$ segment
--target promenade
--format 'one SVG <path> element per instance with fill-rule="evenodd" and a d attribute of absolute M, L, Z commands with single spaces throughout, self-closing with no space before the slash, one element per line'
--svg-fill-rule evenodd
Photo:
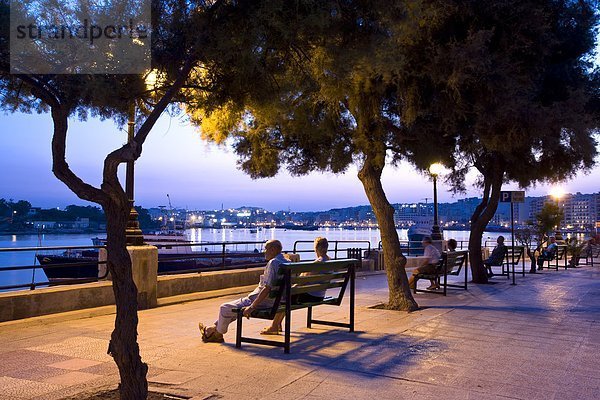
<path fill-rule="evenodd" d="M 515 287 L 504 277 L 495 277 L 492 285 L 470 285 L 468 291 L 450 290 L 447 297 L 425 294 L 415 295 L 422 309 L 411 314 L 368 308 L 387 299 L 386 276 L 381 274 L 357 277 L 356 333 L 325 327 L 304 328 L 305 310 L 293 312 L 291 354 L 285 355 L 281 349 L 245 344 L 240 350 L 234 347 L 235 325 L 227 335 L 225 344 L 203 344 L 197 326 L 198 321 L 213 322 L 221 302 L 239 296 L 231 295 L 168 305 L 140 312 L 139 339 L 143 360 L 149 364 L 150 390 L 168 393 L 182 398 L 203 399 L 592 399 L 600 399 L 600 378 L 598 371 L 600 356 L 600 268 L 584 267 L 573 270 L 547 271 L 534 275 L 518 276 Z M 0 324 L 0 400 L 80 398 L 101 388 L 114 389 L 119 381 L 116 366 L 106 352 L 114 317 L 109 307 Z M 347 318 L 347 307 L 322 307 L 315 308 L 315 316 L 342 321 Z M 245 334 L 256 334 L 269 321 L 251 320 L 245 324 Z"/>

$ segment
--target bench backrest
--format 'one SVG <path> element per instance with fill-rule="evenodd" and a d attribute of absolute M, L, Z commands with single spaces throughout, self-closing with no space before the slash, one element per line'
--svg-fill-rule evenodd
<path fill-rule="evenodd" d="M 466 251 L 444 252 L 442 254 L 442 258 L 440 262 L 442 267 L 441 271 L 443 272 L 445 267 L 448 274 L 454 275 L 458 275 L 462 267 L 466 265 L 466 261 L 468 257 L 469 252 L 465 250 Z"/>
<path fill-rule="evenodd" d="M 556 260 L 560 260 L 566 255 L 567 247 L 566 245 L 558 245 L 556 251 L 554 255 L 555 255 Z"/>
<path fill-rule="evenodd" d="M 513 247 L 511 246 L 507 246 L 507 249 L 505 255 L 505 261 L 508 265 L 509 264 L 513 263 L 513 255 L 514 257 L 514 263 L 517 264 L 519 263 L 521 258 L 524 254 L 525 247 L 523 246 L 514 246 L 514 254 L 513 251 Z"/>
<path fill-rule="evenodd" d="M 312 262 L 308 261 L 291 263 L 282 263 L 279 268 L 280 278 L 278 286 L 271 288 L 270 296 L 275 298 L 272 311 L 272 314 L 276 313 L 279 308 L 285 305 L 286 300 L 284 295 L 287 287 L 291 295 L 313 292 L 336 288 L 340 288 L 335 303 L 340 304 L 343 298 L 348 282 L 354 275 L 356 266 L 359 261 L 355 259 L 337 259 L 323 262 Z"/>

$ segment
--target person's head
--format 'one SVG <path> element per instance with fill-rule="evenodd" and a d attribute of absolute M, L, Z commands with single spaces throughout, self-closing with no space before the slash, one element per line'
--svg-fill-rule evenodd
<path fill-rule="evenodd" d="M 457 241 L 454 239 L 449 239 L 447 242 L 448 249 L 452 251 L 456 250 L 457 246 Z"/>
<path fill-rule="evenodd" d="M 497 239 L 497 243 L 500 244 L 504 244 L 505 239 L 504 236 L 500 235 Z"/>
<path fill-rule="evenodd" d="M 432 244 L 432 240 L 431 237 L 427 236 L 426 236 L 422 239 L 422 243 L 423 247 L 427 247 L 427 246 Z"/>
<path fill-rule="evenodd" d="M 265 243 L 264 249 L 265 257 L 265 259 L 268 261 L 274 258 L 279 254 L 281 253 L 282 249 L 282 245 L 280 241 L 278 240 L 270 240 Z"/>
<path fill-rule="evenodd" d="M 314 249 L 317 256 L 322 257 L 326 255 L 328 250 L 328 241 L 326 238 L 322 237 L 317 237 L 314 242 Z"/>
<path fill-rule="evenodd" d="M 550 243 L 556 243 L 556 238 L 553 236 L 552 235 L 549 239 Z"/>

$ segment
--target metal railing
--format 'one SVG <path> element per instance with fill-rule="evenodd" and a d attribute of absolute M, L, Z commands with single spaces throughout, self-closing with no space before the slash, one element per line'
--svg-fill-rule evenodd
<path fill-rule="evenodd" d="M 328 240 L 329 246 L 328 253 L 333 255 L 332 259 L 338 259 L 341 252 L 341 258 L 357 258 L 361 259 L 369 256 L 371 252 L 371 244 L 369 240 Z M 309 253 L 314 253 L 314 240 L 298 240 L 294 242 L 292 253 L 296 254 Z M 302 244 L 310 244 L 310 249 L 303 248 Z"/>
<path fill-rule="evenodd" d="M 72 284 L 93 282 L 98 280 L 106 278 L 107 274 L 98 276 L 98 265 L 107 263 L 96 260 L 89 260 L 89 257 L 79 257 L 77 255 L 87 250 L 97 253 L 105 246 L 51 246 L 47 247 L 29 247 L 7 248 L 0 248 L 0 255 L 10 252 L 18 252 L 16 253 L 29 252 L 34 253 L 34 264 L 30 265 L 22 265 L 0 266 L 0 276 L 6 276 L 6 273 L 12 271 L 26 271 L 31 270 L 31 279 L 28 279 L 27 283 L 18 283 L 6 285 L 0 285 L 0 291 L 29 288 L 31 291 L 40 286 L 48 286 L 58 284 Z M 58 276 L 63 275 L 67 268 L 88 268 L 92 269 L 96 266 L 96 276 L 82 277 L 62 277 L 55 279 L 51 279 L 46 275 Z M 59 262 L 42 265 L 38 261 L 38 256 L 54 257 L 58 257 L 69 262 Z M 36 272 L 38 278 L 40 277 L 39 270 L 43 270 L 47 280 L 36 281 Z M 49 252 L 62 252 L 52 254 Z M 77 259 L 81 258 L 82 262 Z"/>
<path fill-rule="evenodd" d="M 30 278 L 19 277 L 20 282 L 5 284 L 0 284 L 0 291 L 23 289 L 33 290 L 37 287 L 95 282 L 102 279 L 106 279 L 108 275 L 108 268 L 99 268 L 106 265 L 106 261 L 99 261 L 99 250 L 107 247 L 100 245 L 89 246 L 61 246 L 6 248 L 0 248 L 0 255 L 12 252 L 22 253 L 27 252 L 33 253 L 34 264 L 0 266 L 0 283 L 9 273 L 17 271 L 31 271 Z M 160 275 L 167 275 L 248 268 L 264 266 L 266 262 L 262 250 L 265 241 L 240 241 L 238 242 L 189 242 L 155 243 L 151 244 L 159 249 L 158 270 Z"/>
<path fill-rule="evenodd" d="M 166 244 L 155 243 L 151 244 L 159 249 L 158 270 L 159 275 L 169 275 L 238 269 L 245 269 L 264 266 L 266 262 L 262 248 L 266 241 L 231 241 L 229 242 L 190 242 Z M 177 250 L 187 248 L 185 253 L 161 253 L 161 249 L 166 250 Z"/>
<path fill-rule="evenodd" d="M 423 255 L 424 249 L 421 241 L 417 241 L 399 240 L 401 249 L 406 256 L 414 256 Z M 468 241 L 459 240 L 461 241 L 457 241 L 457 250 L 468 249 Z M 383 246 L 380 240 L 378 244 L 378 249 L 382 250 Z"/>

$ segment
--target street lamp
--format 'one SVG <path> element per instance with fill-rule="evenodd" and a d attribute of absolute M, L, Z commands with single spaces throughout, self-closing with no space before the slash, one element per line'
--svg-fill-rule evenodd
<path fill-rule="evenodd" d="M 134 161 L 128 161 L 126 164 L 126 180 L 125 189 L 130 205 L 130 213 L 126 229 L 126 236 L 128 245 L 140 246 L 144 244 L 143 234 L 139 225 L 138 214 L 134 207 Z M 135 132 L 135 120 L 136 108 L 135 101 L 131 100 L 129 105 L 128 114 L 128 132 L 127 143 L 130 144 L 134 140 Z M 149 70 L 145 77 L 144 77 L 147 89 L 156 90 L 156 86 L 158 81 L 158 76 L 156 70 Z"/>
<path fill-rule="evenodd" d="M 434 219 L 432 228 L 432 232 L 431 236 L 432 240 L 442 240 L 442 236 L 438 222 L 438 212 L 437 189 L 437 176 L 443 172 L 444 168 L 442 164 L 438 163 L 433 163 L 429 168 L 429 172 L 433 179 Z"/>
<path fill-rule="evenodd" d="M 550 191 L 550 196 L 556 200 L 556 204 L 559 211 L 560 213 L 560 199 L 564 197 L 566 193 L 565 189 L 559 186 L 554 186 Z M 561 222 L 559 222 L 556 227 L 555 234 L 555 239 L 558 240 L 563 240 L 562 234 L 561 233 L 559 229 L 560 223 Z"/>
<path fill-rule="evenodd" d="M 126 239 L 128 245 L 136 246 L 140 246 L 144 244 L 143 234 L 139 225 L 138 214 L 134 207 L 134 161 L 128 161 L 126 164 L 126 178 L 125 189 L 130 207 L 130 213 L 126 228 Z M 128 113 L 128 138 L 127 143 L 129 144 L 133 141 L 135 133 L 135 105 L 134 101 L 130 101 Z"/>

